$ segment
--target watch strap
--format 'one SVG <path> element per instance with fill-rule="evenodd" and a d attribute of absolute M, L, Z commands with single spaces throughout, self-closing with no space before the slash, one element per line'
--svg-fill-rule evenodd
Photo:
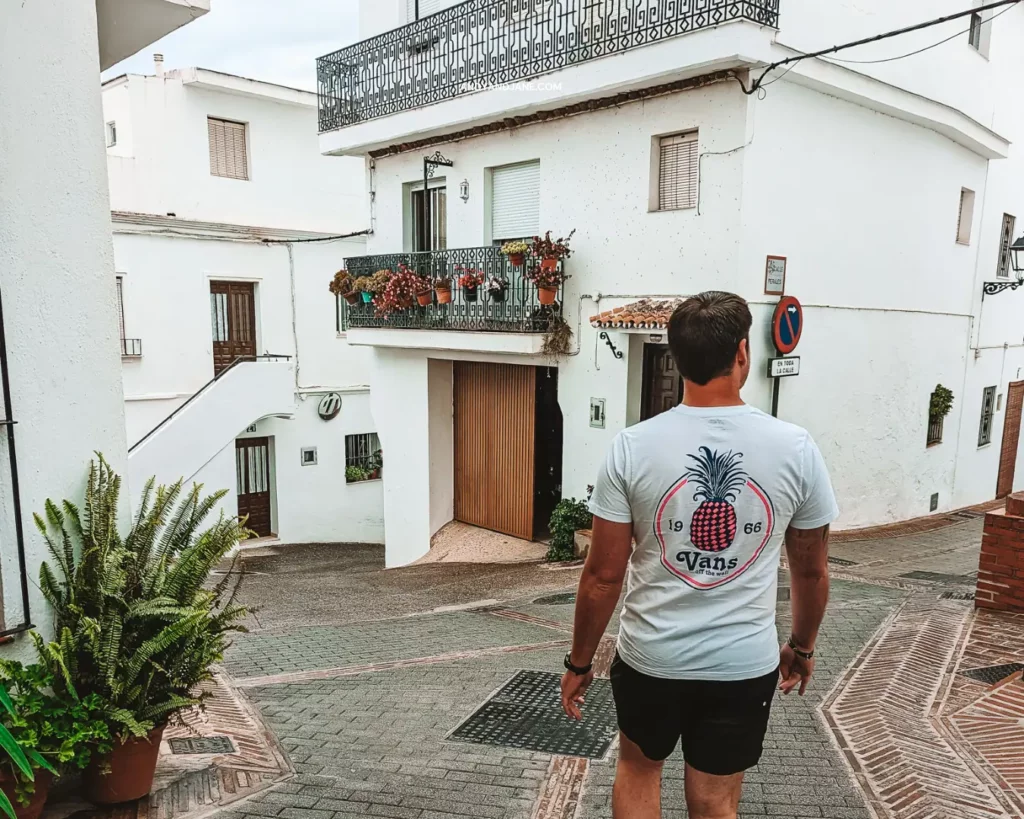
<path fill-rule="evenodd" d="M 790 635 L 787 644 L 796 655 L 802 659 L 808 661 L 813 659 L 815 654 L 814 650 L 806 651 L 800 648 L 796 642 L 794 636 Z"/>
<path fill-rule="evenodd" d="M 584 667 L 575 666 L 571 661 L 571 651 L 566 653 L 564 660 L 564 665 L 566 669 L 579 676 L 589 674 L 593 667 L 593 661 Z"/>

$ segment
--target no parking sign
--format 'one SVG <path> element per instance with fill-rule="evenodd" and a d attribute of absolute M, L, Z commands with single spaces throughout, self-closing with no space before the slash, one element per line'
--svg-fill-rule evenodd
<path fill-rule="evenodd" d="M 780 300 L 774 312 L 772 323 L 772 337 L 776 348 L 781 355 L 787 355 L 795 350 L 801 338 L 803 327 L 803 310 L 801 304 L 795 297 L 787 296 Z"/>

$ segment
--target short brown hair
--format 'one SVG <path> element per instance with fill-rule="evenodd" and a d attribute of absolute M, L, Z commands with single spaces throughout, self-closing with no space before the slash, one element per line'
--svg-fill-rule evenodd
<path fill-rule="evenodd" d="M 683 377 L 699 385 L 704 385 L 716 378 L 729 374 L 732 370 L 740 342 L 745 339 L 749 340 L 752 318 L 748 303 L 741 297 L 730 292 L 708 291 L 686 299 L 674 312 L 668 324 L 668 339 L 671 352 Z"/>

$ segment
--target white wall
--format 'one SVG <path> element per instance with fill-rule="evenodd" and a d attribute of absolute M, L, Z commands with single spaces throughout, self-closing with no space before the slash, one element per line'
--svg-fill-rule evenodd
<path fill-rule="evenodd" d="M 451 361 L 433 359 L 428 361 L 428 386 L 430 505 L 430 530 L 431 536 L 454 518 L 454 487 L 453 366 Z"/>
<path fill-rule="evenodd" d="M 97 28 L 94 3 L 37 2 L 0 5 L 0 214 L 0 276 L 16 433 L 33 621 L 47 632 L 51 623 L 36 586 L 44 545 L 31 522 L 31 513 L 42 511 L 46 498 L 81 501 L 89 462 L 95 449 L 103 452 L 116 470 L 124 471 L 126 455 L 123 407 L 119 375 L 114 283 L 104 159 L 103 122 L 98 90 Z M 5 627 L 16 627 L 22 620 L 6 434 L 0 437 L 0 539 Z"/>

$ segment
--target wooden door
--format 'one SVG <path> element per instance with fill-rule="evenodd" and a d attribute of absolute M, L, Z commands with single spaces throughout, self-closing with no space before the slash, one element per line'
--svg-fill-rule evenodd
<path fill-rule="evenodd" d="M 236 439 L 236 469 L 239 518 L 248 518 L 246 527 L 262 537 L 272 536 L 271 521 L 271 511 L 269 439 L 265 437 L 240 439 Z"/>
<path fill-rule="evenodd" d="M 683 383 L 674 358 L 671 354 L 668 345 L 654 344 L 646 344 L 644 349 L 643 394 L 643 402 L 641 420 L 651 418 L 678 405 L 682 399 L 683 391 Z"/>
<path fill-rule="evenodd" d="M 454 365 L 454 515 L 456 520 L 527 540 L 533 539 L 534 509 L 534 448 L 536 405 L 536 368 L 525 366 L 456 361 Z"/>
<path fill-rule="evenodd" d="M 214 361 L 214 375 L 218 374 L 233 363 L 240 356 L 256 356 L 255 315 L 254 284 L 250 282 L 229 282 L 213 281 L 210 286 L 211 298 L 211 314 Z"/>
<path fill-rule="evenodd" d="M 1024 409 L 1024 381 L 1011 383 L 1009 386 L 1003 432 L 1003 438 L 997 484 L 997 498 L 1004 498 L 1012 492 L 1013 488 L 1021 428 L 1022 416 Z"/>

